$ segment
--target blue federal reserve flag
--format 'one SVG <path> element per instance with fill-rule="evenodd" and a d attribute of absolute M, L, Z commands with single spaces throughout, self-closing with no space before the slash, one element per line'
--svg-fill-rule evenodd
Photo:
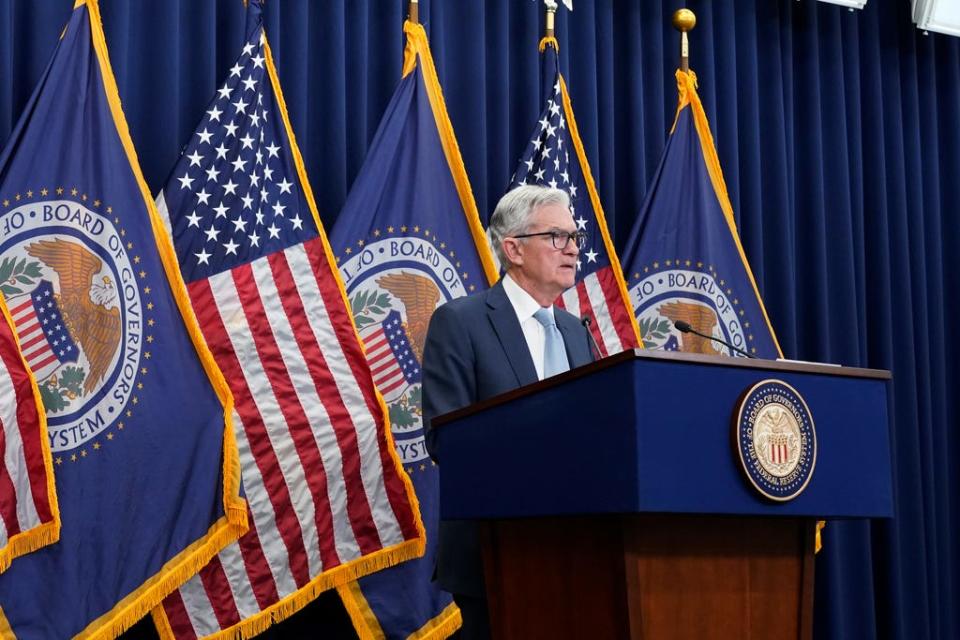
<path fill-rule="evenodd" d="M 649 348 L 718 355 L 737 355 L 718 343 L 688 333 L 682 335 L 673 324 L 682 319 L 699 332 L 721 338 L 757 357 L 777 358 L 781 353 L 738 236 L 732 210 L 708 122 L 696 90 L 696 78 L 692 72 L 677 71 L 679 102 L 675 123 L 642 209 L 627 243 L 622 262 L 644 346 Z"/>
<path fill-rule="evenodd" d="M 50 63 L 0 159 L 0 263 L 15 261 L 21 275 L 14 286 L 3 290 L 10 308 L 29 308 L 44 336 L 26 357 L 35 373 L 46 413 L 62 521 L 61 542 L 22 558 L 0 577 L 0 630 L 24 638 L 114 637 L 139 618 L 246 528 L 245 505 L 239 494 L 239 465 L 235 443 L 224 417 L 233 402 L 195 326 L 169 243 L 165 237 L 138 165 L 121 108 L 108 58 L 96 0 L 79 0 Z"/>
<path fill-rule="evenodd" d="M 408 23 L 404 26 L 407 39 L 403 76 L 381 122 L 364 163 L 330 237 L 351 304 L 353 315 L 379 390 L 387 404 L 396 448 L 415 487 L 428 540 L 425 556 L 366 577 L 338 590 L 361 637 L 406 638 L 417 632 L 419 637 L 444 638 L 460 626 L 460 615 L 450 595 L 437 589 L 431 580 L 435 559 L 435 538 L 439 523 L 438 473 L 426 450 L 421 415 L 421 364 L 425 336 L 433 309 L 451 299 L 483 290 L 497 278 L 473 197 L 447 113 L 423 26 Z"/>

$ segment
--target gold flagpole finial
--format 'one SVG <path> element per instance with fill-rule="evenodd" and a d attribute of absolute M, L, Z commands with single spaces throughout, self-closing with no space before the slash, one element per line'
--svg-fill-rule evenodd
<path fill-rule="evenodd" d="M 418 0 L 409 0 L 409 21 L 414 24 L 418 24 L 419 20 L 418 10 L 419 6 Z"/>
<path fill-rule="evenodd" d="M 555 16 L 557 9 L 556 3 L 547 3 L 545 17 L 545 23 L 544 36 L 547 38 L 551 38 L 555 37 Z"/>
<path fill-rule="evenodd" d="M 683 72 L 689 71 L 689 53 L 688 32 L 694 28 L 696 23 L 696 16 L 690 9 L 683 8 L 678 10 L 673 14 L 672 21 L 674 28 L 681 32 L 681 52 L 680 67 Z"/>

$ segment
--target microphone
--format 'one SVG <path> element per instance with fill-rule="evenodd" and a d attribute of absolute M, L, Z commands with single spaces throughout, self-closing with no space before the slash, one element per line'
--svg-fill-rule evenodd
<path fill-rule="evenodd" d="M 590 329 L 590 325 L 592 324 L 592 318 L 588 315 L 584 315 L 581 319 L 581 323 L 586 330 L 595 353 L 597 359 L 602 359 L 603 357 L 602 353 Z"/>
<path fill-rule="evenodd" d="M 682 320 L 674 320 L 674 325 L 681 333 L 692 333 L 696 335 L 722 344 L 734 351 L 748 358 L 755 359 L 756 357 L 743 350 L 736 347 L 723 339 L 701 333 L 696 330 L 688 323 Z"/>

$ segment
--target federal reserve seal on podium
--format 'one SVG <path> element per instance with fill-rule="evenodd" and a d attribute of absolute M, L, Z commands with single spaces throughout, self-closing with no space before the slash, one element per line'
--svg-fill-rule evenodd
<path fill-rule="evenodd" d="M 776 501 L 788 501 L 798 496 L 808 485 L 816 465 L 817 443 L 813 418 L 802 396 L 790 385 L 780 380 L 768 379 L 757 383 L 747 390 L 736 409 L 734 429 L 734 444 L 743 470 L 748 480 L 763 496 Z"/>

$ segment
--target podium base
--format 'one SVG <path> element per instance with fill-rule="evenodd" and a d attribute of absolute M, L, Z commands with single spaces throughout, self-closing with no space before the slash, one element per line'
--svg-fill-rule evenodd
<path fill-rule="evenodd" d="M 728 638 L 775 639 L 812 637 L 814 520 L 810 519 L 657 514 L 501 520 L 485 522 L 482 527 L 485 573 L 493 637 L 501 640 L 534 638 L 649 639 Z"/>

